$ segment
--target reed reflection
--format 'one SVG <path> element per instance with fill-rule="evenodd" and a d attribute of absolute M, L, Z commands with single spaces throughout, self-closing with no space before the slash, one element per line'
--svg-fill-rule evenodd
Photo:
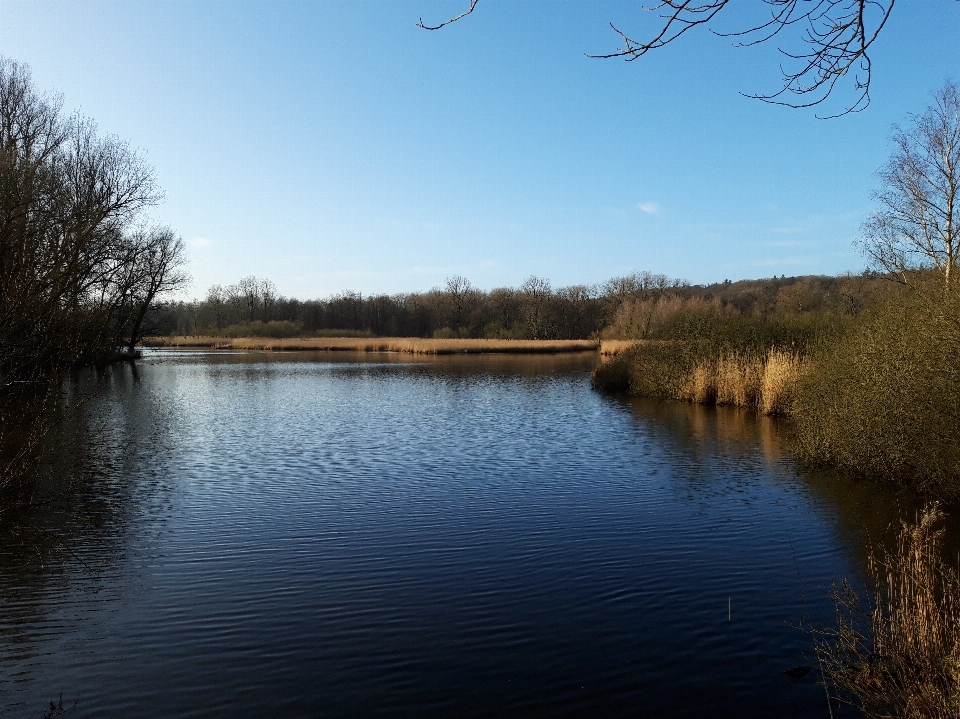
<path fill-rule="evenodd" d="M 849 578 L 862 587 L 869 587 L 868 561 L 871 554 L 881 558 L 885 552 L 893 549 L 902 520 L 914 520 L 925 503 L 921 497 L 907 488 L 851 477 L 838 472 L 824 472 L 803 467 L 794 460 L 791 452 L 792 428 L 788 420 L 764 416 L 749 410 L 652 399 L 619 397 L 611 400 L 624 404 L 644 429 L 691 459 L 689 466 L 695 468 L 714 467 L 721 457 L 736 462 L 754 463 L 761 461 L 771 470 L 762 475 L 769 482 L 795 484 L 832 521 L 838 544 L 848 549 L 858 576 Z M 949 517 L 945 553 L 960 556 L 960 507 L 945 507 Z"/>

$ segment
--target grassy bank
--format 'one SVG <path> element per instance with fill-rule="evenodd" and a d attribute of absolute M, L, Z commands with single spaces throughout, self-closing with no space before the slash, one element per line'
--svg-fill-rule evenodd
<path fill-rule="evenodd" d="M 723 304 L 698 302 L 657 308 L 661 330 L 655 339 L 627 345 L 618 352 L 606 354 L 593 376 L 596 386 L 643 396 L 741 407 L 790 418 L 794 426 L 794 452 L 806 463 L 843 470 L 850 474 L 908 483 L 933 497 L 960 499 L 960 299 L 957 292 L 945 293 L 941 284 L 916 276 L 909 287 L 890 283 L 854 312 L 834 310 L 803 313 L 743 314 Z"/>
<path fill-rule="evenodd" d="M 145 340 L 144 345 L 150 347 L 212 348 L 221 349 L 281 351 L 341 351 L 364 352 L 395 352 L 432 355 L 493 353 L 534 354 L 591 351 L 597 351 L 598 342 L 590 340 L 518 340 L 462 339 L 388 338 L 336 337 L 284 338 L 277 339 L 260 337 L 246 338 L 204 337 L 158 337 Z"/>

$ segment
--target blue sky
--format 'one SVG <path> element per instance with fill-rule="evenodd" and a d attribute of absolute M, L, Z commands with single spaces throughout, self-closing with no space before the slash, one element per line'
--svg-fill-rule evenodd
<path fill-rule="evenodd" d="M 960 78 L 960 4 L 950 0 L 900 0 L 875 49 L 873 103 L 864 113 L 824 122 L 808 111 L 769 106 L 738 94 L 776 89 L 779 78 L 775 46 L 735 50 L 730 40 L 699 32 L 633 63 L 584 57 L 617 48 L 610 21 L 642 37 L 656 21 L 638 2 L 528 2 L 481 0 L 473 16 L 435 33 L 418 29 L 417 19 L 441 20 L 466 8 L 468 0 L 392 0 L 388 2 L 76 2 L 0 0 L 0 54 L 31 65 L 35 82 L 145 153 L 166 196 L 152 214 L 180 232 L 189 249 L 194 295 L 251 274 L 272 279 L 283 294 L 310 299 L 349 289 L 367 293 L 425 290 L 461 274 L 483 289 L 518 284 L 531 274 L 548 277 L 555 286 L 597 282 L 636 270 L 651 270 L 696 282 L 861 270 L 865 262 L 852 246 L 876 185 L 875 172 L 889 154 L 890 125 L 923 108 L 946 77 Z M 717 27 L 737 29 L 756 17 L 757 0 L 742 0 Z"/>

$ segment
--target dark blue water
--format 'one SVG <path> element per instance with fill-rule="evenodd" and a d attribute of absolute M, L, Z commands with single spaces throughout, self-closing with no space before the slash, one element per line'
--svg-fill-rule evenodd
<path fill-rule="evenodd" d="M 782 448 L 782 428 L 747 413 L 604 396 L 589 387 L 593 355 L 524 358 L 460 357 L 422 361 L 392 356 L 154 352 L 134 376 L 128 366 L 75 378 L 69 391 L 83 402 L 61 433 L 34 510 L 1 520 L 0 562 L 0 717 L 38 716 L 47 701 L 61 696 L 77 717 L 342 717 L 385 716 L 515 717 L 828 717 L 826 698 L 814 675 L 792 680 L 783 670 L 816 663 L 801 622 L 830 623 L 829 580 L 863 577 L 865 542 L 897 514 L 892 502 L 877 488 L 799 474 Z"/>

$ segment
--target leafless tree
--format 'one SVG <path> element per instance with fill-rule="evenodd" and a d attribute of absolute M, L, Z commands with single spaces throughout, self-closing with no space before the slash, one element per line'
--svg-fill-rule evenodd
<path fill-rule="evenodd" d="M 881 207 L 862 225 L 861 247 L 878 267 L 908 281 L 912 270 L 933 266 L 942 274 L 945 288 L 950 290 L 954 271 L 960 259 L 960 212 L 958 192 L 960 188 L 960 89 L 949 80 L 934 95 L 934 101 L 922 115 L 911 117 L 911 126 L 904 130 L 897 125 L 893 136 L 894 152 L 878 174 L 884 186 L 875 196 Z"/>
<path fill-rule="evenodd" d="M 453 308 L 454 316 L 451 328 L 456 333 L 462 325 L 465 313 L 475 293 L 475 291 L 470 282 L 467 278 L 457 275 L 446 279 L 446 290 Z"/>
<path fill-rule="evenodd" d="M 215 284 L 210 287 L 207 292 L 206 303 L 213 313 L 216 327 L 218 330 L 223 329 L 223 323 L 224 307 L 226 300 L 226 293 L 221 284 Z"/>
<path fill-rule="evenodd" d="M 487 300 L 496 318 L 495 322 L 499 324 L 502 332 L 509 333 L 520 318 L 521 314 L 521 301 L 517 291 L 508 287 L 492 289 L 487 296 Z"/>
<path fill-rule="evenodd" d="M 171 294 L 185 288 L 190 279 L 185 270 L 186 258 L 182 241 L 169 227 L 154 227 L 149 229 L 142 229 L 135 234 L 133 241 L 138 253 L 134 265 L 137 278 L 131 297 L 132 308 L 130 325 L 128 331 L 128 352 L 133 353 L 137 342 L 141 339 L 144 320 L 148 312 L 158 298 Z"/>
<path fill-rule="evenodd" d="M 100 136 L 94 123 L 78 116 L 63 119 L 59 98 L 41 94 L 33 87 L 28 67 L 0 57 L 0 387 L 27 381 L 42 381 L 54 369 L 104 351 L 113 339 L 134 275 L 135 253 L 129 252 L 125 236 L 144 210 L 159 200 L 152 169 L 124 143 L 112 136 Z"/>
<path fill-rule="evenodd" d="M 69 365 L 102 358 L 135 341 L 149 305 L 177 277 L 183 247 L 166 232 L 167 244 L 158 244 L 159 236 L 138 234 L 145 210 L 160 200 L 152 170 L 137 152 L 115 137 L 101 135 L 93 122 L 78 115 L 63 117 L 61 99 L 37 91 L 26 66 L 0 56 L 0 490 L 24 476 L 29 457 L 50 424 L 50 408 L 56 396 L 55 376 Z"/>
<path fill-rule="evenodd" d="M 611 22 L 611 27 L 621 39 L 622 46 L 613 52 L 587 56 L 597 58 L 621 58 L 632 62 L 649 52 L 666 46 L 691 30 L 704 26 L 720 36 L 735 38 L 737 47 L 757 45 L 786 34 L 799 49 L 779 49 L 793 67 L 781 65 L 782 83 L 780 89 L 772 93 L 747 95 L 756 99 L 792 107 L 812 107 L 826 100 L 843 77 L 853 81 L 854 100 L 839 114 L 861 111 L 869 104 L 872 67 L 869 51 L 885 25 L 896 0 L 754 0 L 766 6 L 767 18 L 746 27 L 730 31 L 713 30 L 715 19 L 731 4 L 730 0 L 661 0 L 647 9 L 658 14 L 659 23 L 656 30 L 640 41 Z M 470 0 L 469 8 L 458 16 L 432 26 L 425 25 L 422 18 L 417 26 L 429 30 L 437 30 L 472 13 L 479 0 Z"/>
<path fill-rule="evenodd" d="M 567 315 L 567 334 L 569 339 L 582 339 L 586 333 L 586 314 L 589 307 L 596 294 L 596 287 L 587 285 L 574 285 L 559 289 L 556 296 L 561 300 L 568 310 Z"/>
<path fill-rule="evenodd" d="M 548 330 L 547 306 L 552 294 L 552 289 L 549 280 L 535 276 L 531 276 L 524 281 L 520 287 L 520 294 L 522 298 L 522 309 L 529 334 L 534 339 L 544 339 Z"/>

